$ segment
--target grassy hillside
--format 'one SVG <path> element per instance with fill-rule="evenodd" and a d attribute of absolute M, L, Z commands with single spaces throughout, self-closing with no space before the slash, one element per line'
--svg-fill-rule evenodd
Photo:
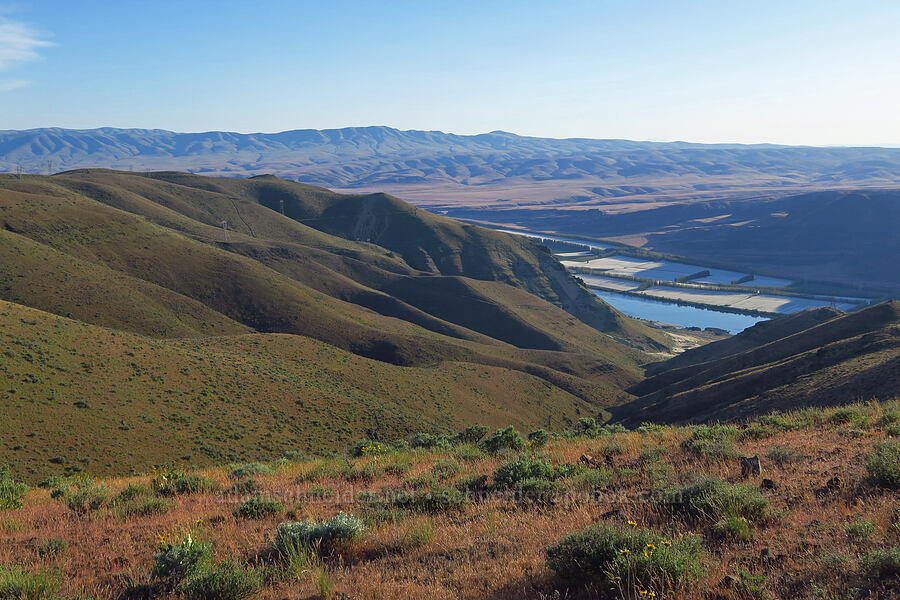
<path fill-rule="evenodd" d="M 393 439 L 418 430 L 443 432 L 476 420 L 495 425 L 513 423 L 522 427 L 541 424 L 563 427 L 580 417 L 597 413 L 597 407 L 537 377 L 513 369 L 459 362 L 446 362 L 422 368 L 400 367 L 358 356 L 306 337 L 280 334 L 252 334 L 177 340 L 154 339 L 77 322 L 0 300 L 0 346 L 4 349 L 0 366 L 0 396 L 5 416 L 0 422 L 0 464 L 8 463 L 34 481 L 66 467 L 107 474 L 149 469 L 154 464 L 210 464 L 254 458 L 277 458 L 287 451 L 340 451 L 357 438 L 367 435 Z"/>
<path fill-rule="evenodd" d="M 847 598 L 855 600 L 896 598 L 900 592 L 900 434 L 897 402 L 780 414 L 738 427 L 646 427 L 630 432 L 586 426 L 551 440 L 541 439 L 512 449 L 495 443 L 501 437 L 468 430 L 470 444 L 447 439 L 430 449 L 422 446 L 427 437 L 409 437 L 417 446 L 362 445 L 357 456 L 222 466 L 192 472 L 164 469 L 124 478 L 59 477 L 39 488 L 23 491 L 8 474 L 0 475 L 12 505 L 0 511 L 0 589 L 47 599 L 177 598 L 231 600 L 242 598 L 365 598 L 504 599 L 537 598 L 796 599 Z M 742 477 L 738 455 L 759 455 L 763 472 Z"/>
<path fill-rule="evenodd" d="M 891 301 L 844 315 L 828 309 L 813 310 L 759 324 L 729 339 L 713 343 L 652 367 L 653 376 L 632 387 L 630 391 L 641 397 L 615 410 L 617 417 L 631 423 L 652 420 L 656 422 L 697 422 L 740 419 L 776 410 L 788 410 L 805 406 L 832 406 L 846 403 L 848 399 L 887 398 L 896 396 L 900 383 L 900 301 Z"/>

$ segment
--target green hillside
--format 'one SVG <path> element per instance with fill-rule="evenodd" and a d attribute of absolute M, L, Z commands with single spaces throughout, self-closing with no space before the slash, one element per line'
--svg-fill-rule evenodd
<path fill-rule="evenodd" d="M 5 355 L 0 382 L 7 418 L 0 433 L 0 460 L 39 474 L 59 469 L 58 463 L 111 473 L 171 461 L 207 463 L 259 455 L 276 456 L 287 447 L 333 451 L 366 434 L 391 438 L 425 426 L 441 432 L 469 423 L 563 426 L 582 416 L 607 417 L 607 409 L 632 397 L 623 390 L 639 381 L 648 352 L 667 351 L 668 337 L 619 314 L 574 281 L 551 255 L 532 241 L 459 223 L 421 211 L 385 195 L 347 196 L 266 176 L 247 180 L 214 179 L 175 173 L 144 175 L 106 171 L 81 171 L 51 176 L 0 177 L 0 294 Z"/>
<path fill-rule="evenodd" d="M 596 410 L 592 405 L 534 376 L 515 370 L 452 361 L 425 368 L 401 367 L 363 358 L 306 337 L 277 334 L 257 334 L 177 340 L 156 339 L 85 324 L 0 300 L 0 345 L 4 349 L 0 372 L 4 417 L 0 422 L 0 460 L 35 478 L 73 466 L 94 473 L 121 473 L 158 464 L 212 464 L 265 457 L 276 458 L 288 451 L 341 451 L 354 440 L 367 435 L 393 439 L 417 430 L 450 431 L 476 421 L 498 426 L 513 423 L 523 427 L 543 423 L 561 427 Z"/>

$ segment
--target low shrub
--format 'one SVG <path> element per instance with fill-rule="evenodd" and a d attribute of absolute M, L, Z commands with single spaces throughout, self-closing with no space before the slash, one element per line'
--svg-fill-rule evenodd
<path fill-rule="evenodd" d="M 518 483 L 527 479 L 552 479 L 555 475 L 555 470 L 548 460 L 540 458 L 534 458 L 522 453 L 517 460 L 506 463 L 497 468 L 493 476 L 495 485 L 500 488 L 512 488 Z"/>
<path fill-rule="evenodd" d="M 246 478 L 255 475 L 272 475 L 276 472 L 272 467 L 264 463 L 258 462 L 251 462 L 231 465 L 231 475 L 233 478 L 240 479 Z"/>
<path fill-rule="evenodd" d="M 308 494 L 312 497 L 318 499 L 322 499 L 331 498 L 335 496 L 335 490 L 329 487 L 319 486 L 314 486 L 310 488 Z"/>
<path fill-rule="evenodd" d="M 436 461 L 431 470 L 432 475 L 440 481 L 442 481 L 453 478 L 462 472 L 462 468 L 460 464 L 454 460 L 444 459 Z"/>
<path fill-rule="evenodd" d="M 757 489 L 709 478 L 705 478 L 686 486 L 670 488 L 662 493 L 659 500 L 661 506 L 674 512 L 712 523 L 735 517 L 746 519 L 750 523 L 766 520 L 771 516 L 768 502 Z"/>
<path fill-rule="evenodd" d="M 331 460 L 320 460 L 312 463 L 312 466 L 304 473 L 297 477 L 299 483 L 321 481 L 322 479 L 335 478 L 340 476 L 341 472 L 340 468 L 336 462 Z"/>
<path fill-rule="evenodd" d="M 158 553 L 154 553 L 154 565 L 150 576 L 161 583 L 169 590 L 174 590 L 191 576 L 208 571 L 212 561 L 212 544 L 197 540 L 189 533 L 179 544 L 173 544 L 161 539 Z"/>
<path fill-rule="evenodd" d="M 28 486 L 21 482 L 16 481 L 12 476 L 10 468 L 6 465 L 0 465 L 0 510 L 18 509 L 22 506 L 22 502 L 28 490 Z"/>
<path fill-rule="evenodd" d="M 546 551 L 548 566 L 562 577 L 580 580 L 596 580 L 604 583 L 643 589 L 666 590 L 685 581 L 699 578 L 703 573 L 701 562 L 704 546 L 699 538 L 691 535 L 669 538 L 654 530 L 636 527 L 630 528 L 602 524 L 593 526 L 565 537 Z M 624 588 L 621 595 L 629 597 L 637 590 Z"/>
<path fill-rule="evenodd" d="M 529 433 L 527 438 L 532 447 L 537 448 L 543 448 L 552 438 L 552 434 L 544 429 L 539 429 Z"/>
<path fill-rule="evenodd" d="M 895 546 L 890 548 L 871 550 L 860 557 L 860 565 L 862 569 L 868 576 L 878 579 L 884 579 L 900 575 L 900 546 Z"/>
<path fill-rule="evenodd" d="M 525 506 L 544 506 L 553 504 L 558 497 L 566 492 L 566 489 L 562 482 L 537 478 L 530 478 L 518 482 L 514 491 L 514 499 L 517 504 Z"/>
<path fill-rule="evenodd" d="M 510 426 L 503 429 L 499 429 L 482 441 L 481 444 L 486 451 L 492 454 L 496 454 L 503 450 L 522 451 L 525 446 L 525 442 L 520 433 L 514 427 Z"/>
<path fill-rule="evenodd" d="M 795 449 L 782 446 L 772 446 L 767 452 L 766 457 L 775 464 L 782 467 L 799 462 L 802 458 L 799 452 Z"/>
<path fill-rule="evenodd" d="M 343 470 L 342 476 L 348 481 L 355 482 L 371 482 L 381 477 L 384 473 L 384 469 L 376 462 L 367 462 L 361 465 L 352 465 Z"/>
<path fill-rule="evenodd" d="M 244 496 L 258 493 L 263 488 L 253 477 L 249 477 L 235 482 L 225 491 L 225 494 L 239 496 Z"/>
<path fill-rule="evenodd" d="M 438 483 L 436 478 L 431 473 L 426 473 L 418 476 L 404 479 L 403 486 L 413 489 L 422 489 L 432 487 Z"/>
<path fill-rule="evenodd" d="M 42 570 L 35 572 L 30 572 L 15 566 L 0 564 L 0 599 L 7 600 L 49 600 L 57 597 L 57 592 L 61 586 L 62 582 L 60 575 L 53 571 Z"/>
<path fill-rule="evenodd" d="M 711 426 L 699 425 L 693 428 L 692 435 L 682 443 L 682 448 L 689 452 L 701 458 L 714 459 L 722 459 L 735 456 L 736 452 L 732 444 L 738 435 L 738 431 L 735 427 L 716 425 Z"/>
<path fill-rule="evenodd" d="M 732 514 L 728 514 L 713 525 L 712 531 L 716 536 L 721 538 L 742 541 L 748 541 L 752 538 L 750 524 L 745 517 Z"/>
<path fill-rule="evenodd" d="M 405 462 L 395 461 L 384 465 L 384 471 L 386 474 L 400 477 L 406 475 L 411 470 L 412 464 L 411 462 Z"/>
<path fill-rule="evenodd" d="M 35 550 L 40 557 L 44 558 L 57 556 L 65 552 L 69 546 L 68 542 L 62 538 L 47 538 L 42 540 L 35 546 Z M 0 598 L 3 598 L 2 594 L 0 594 Z"/>
<path fill-rule="evenodd" d="M 83 515 L 101 508 L 106 502 L 110 492 L 106 485 L 87 476 L 79 476 L 61 487 L 56 488 L 51 492 L 51 496 L 62 500 L 70 510 L 79 515 Z"/>
<path fill-rule="evenodd" d="M 481 474 L 479 475 L 471 475 L 460 478 L 455 484 L 454 487 L 461 492 L 469 494 L 479 493 L 487 489 L 487 482 L 488 476 Z"/>
<path fill-rule="evenodd" d="M 340 512 L 329 520 L 319 521 L 309 520 L 305 521 L 281 523 L 277 528 L 274 543 L 276 550 L 284 557 L 314 548 L 327 548 L 338 543 L 356 541 L 361 538 L 366 528 L 361 519 L 353 515 Z"/>
<path fill-rule="evenodd" d="M 142 517 L 163 514 L 172 509 L 172 502 L 164 498 L 149 496 L 144 496 L 121 501 L 114 500 L 111 506 L 114 512 L 118 517 L 123 518 L 134 516 Z"/>
<path fill-rule="evenodd" d="M 453 441 L 458 444 L 470 444 L 474 445 L 481 441 L 490 430 L 487 426 L 479 424 L 475 424 L 464 429 L 454 436 Z"/>
<path fill-rule="evenodd" d="M 468 495 L 455 488 L 435 486 L 426 491 L 406 492 L 401 491 L 394 494 L 391 503 L 394 508 L 411 511 L 435 513 L 461 510 L 470 504 L 470 499 Z"/>
<path fill-rule="evenodd" d="M 431 542 L 435 534 L 434 528 L 430 520 L 426 519 L 420 523 L 413 523 L 406 528 L 401 539 L 401 544 L 408 547 L 419 547 L 424 546 Z"/>
<path fill-rule="evenodd" d="M 180 591 L 183 597 L 190 600 L 242 600 L 254 596 L 262 585 L 262 578 L 254 571 L 245 567 L 234 561 L 224 561 L 215 568 L 194 572 L 180 587 Z"/>
<path fill-rule="evenodd" d="M 357 458 L 368 456 L 378 456 L 388 452 L 389 448 L 380 442 L 364 439 L 356 443 L 349 451 L 350 456 Z"/>
<path fill-rule="evenodd" d="M 844 527 L 846 532 L 852 537 L 860 539 L 864 539 L 870 537 L 875 531 L 875 526 L 873 522 L 867 520 L 859 519 L 853 522 L 847 522 Z"/>
<path fill-rule="evenodd" d="M 589 491 L 608 486 L 614 474 L 609 470 L 605 468 L 596 468 L 594 469 L 585 469 L 575 474 L 569 478 L 569 482 L 573 489 L 581 491 Z"/>
<path fill-rule="evenodd" d="M 284 505 L 280 502 L 270 499 L 262 497 L 253 497 L 246 501 L 234 510 L 234 515 L 239 518 L 259 520 L 279 514 L 284 511 Z"/>
<path fill-rule="evenodd" d="M 875 444 L 875 452 L 869 455 L 866 460 L 865 465 L 872 479 L 879 485 L 891 489 L 900 489 L 900 442 L 890 440 Z"/>
<path fill-rule="evenodd" d="M 476 462 L 485 458 L 486 458 L 486 454 L 474 444 L 465 443 L 458 446 L 453 449 L 453 456 L 458 460 L 471 463 Z"/>
<path fill-rule="evenodd" d="M 206 493 L 215 491 L 218 487 L 214 481 L 204 476 L 197 474 L 189 474 L 176 470 L 170 470 L 166 472 L 158 475 L 152 480 L 152 486 L 156 493 L 165 496 L 183 495 L 201 493 Z"/>
<path fill-rule="evenodd" d="M 410 437 L 409 442 L 410 448 L 431 450 L 436 449 L 449 449 L 451 446 L 450 441 L 444 436 L 438 436 L 427 433 L 417 433 Z"/>

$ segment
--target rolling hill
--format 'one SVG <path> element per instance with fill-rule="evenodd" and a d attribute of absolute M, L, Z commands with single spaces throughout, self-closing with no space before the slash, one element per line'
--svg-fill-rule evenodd
<path fill-rule="evenodd" d="M 3 402 L 9 407 L 0 438 L 0 460 L 45 473 L 51 457 L 80 460 L 97 472 L 113 472 L 176 460 L 207 463 L 259 453 L 274 456 L 290 445 L 333 450 L 368 432 L 391 438 L 423 425 L 441 432 L 468 422 L 564 425 L 584 415 L 594 416 L 629 397 L 623 389 L 637 382 L 650 354 L 668 350 L 668 336 L 619 314 L 576 282 L 547 251 L 530 240 L 464 224 L 420 210 L 384 194 L 348 196 L 271 177 L 216 179 L 181 173 L 142 174 L 86 170 L 52 176 L 0 177 L 0 282 L 6 355 L 0 376 Z M 109 430 L 102 444 L 84 441 L 88 430 Z M 140 438 L 141 452 L 123 450 Z"/>
<path fill-rule="evenodd" d="M 900 387 L 900 302 L 894 300 L 847 314 L 827 308 L 810 310 L 758 324 L 731 338 L 709 344 L 648 368 L 651 376 L 629 389 L 639 398 L 614 409 L 614 418 L 632 424 L 648 421 L 667 423 L 694 423 L 716 421 L 738 421 L 775 411 L 795 410 L 807 406 L 836 406 L 855 401 L 895 398 Z"/>

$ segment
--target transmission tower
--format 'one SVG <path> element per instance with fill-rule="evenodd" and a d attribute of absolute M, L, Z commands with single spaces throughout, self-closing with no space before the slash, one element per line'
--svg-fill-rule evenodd
<path fill-rule="evenodd" d="M 51 175 L 52 174 L 53 164 L 52 160 L 48 160 L 46 164 L 47 166 L 47 175 Z"/>
<path fill-rule="evenodd" d="M 16 167 L 16 173 L 17 179 L 21 179 L 23 171 L 23 168 L 21 164 L 17 164 Z"/>
<path fill-rule="evenodd" d="M 283 216 L 284 216 L 285 212 L 284 205 L 284 198 L 280 199 L 280 211 Z"/>
<path fill-rule="evenodd" d="M 221 224 L 223 230 L 223 234 L 224 242 L 229 243 L 230 241 L 230 234 L 228 228 L 228 224 L 227 220 L 223 220 L 222 219 Z"/>

